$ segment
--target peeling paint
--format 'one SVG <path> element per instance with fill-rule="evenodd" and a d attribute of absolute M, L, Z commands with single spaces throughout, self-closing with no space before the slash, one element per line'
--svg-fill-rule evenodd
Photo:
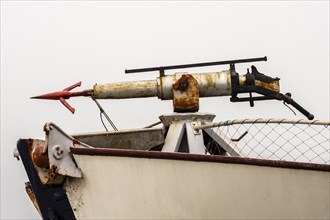
<path fill-rule="evenodd" d="M 110 98 L 115 99 L 132 98 L 141 97 L 152 97 L 157 96 L 157 81 L 155 80 L 149 80 L 147 81 L 137 81 L 131 82 L 117 83 L 113 83 L 101 85 L 94 85 L 93 89 L 95 98 L 100 99 L 106 99 Z"/>
<path fill-rule="evenodd" d="M 41 217 L 41 214 L 39 206 L 35 196 L 32 190 L 31 184 L 28 182 L 26 183 L 25 184 L 25 189 L 28 196 L 36 209 L 40 215 Z"/>

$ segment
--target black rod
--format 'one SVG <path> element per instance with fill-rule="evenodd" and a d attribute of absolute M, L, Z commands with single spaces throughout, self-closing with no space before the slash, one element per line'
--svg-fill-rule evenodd
<path fill-rule="evenodd" d="M 177 69 L 190 68 L 207 66 L 222 65 L 228 64 L 245 63 L 250 62 L 267 61 L 267 56 L 263 57 L 255 58 L 244 59 L 232 60 L 222 61 L 210 62 L 200 63 L 188 64 L 176 65 L 168 66 L 152 67 L 148 68 L 132 69 L 126 69 L 125 72 L 126 74 L 131 73 L 145 72 L 154 71 L 162 71 L 172 69 Z"/>

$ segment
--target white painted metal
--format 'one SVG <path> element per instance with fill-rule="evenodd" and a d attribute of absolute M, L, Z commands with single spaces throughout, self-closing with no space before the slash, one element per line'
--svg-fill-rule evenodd
<path fill-rule="evenodd" d="M 240 152 L 234 144 L 232 144 L 231 140 L 222 133 L 218 134 L 211 129 L 213 128 L 209 128 L 205 129 L 202 129 L 215 141 L 231 156 L 243 156 L 242 153 L 237 153 Z"/>
<path fill-rule="evenodd" d="M 56 170 L 55 172 L 64 176 L 68 176 L 80 178 L 82 177 L 81 171 L 76 165 L 72 158 L 70 150 L 71 147 L 83 147 L 92 148 L 88 145 L 83 143 L 75 143 L 74 138 L 67 134 L 56 125 L 53 123 L 48 123 L 45 125 L 46 137 L 46 149 L 48 149 L 49 164 L 50 168 Z"/>
<path fill-rule="evenodd" d="M 189 153 L 194 154 L 206 154 L 207 152 L 206 148 L 205 148 L 203 136 L 202 132 L 198 133 L 195 133 L 193 129 L 193 124 L 197 124 L 197 122 L 187 122 L 185 123 L 186 125 L 187 139 L 188 143 Z"/>
<path fill-rule="evenodd" d="M 181 122 L 175 122 L 170 125 L 170 126 L 167 133 L 163 148 L 162 147 L 162 152 L 178 152 L 182 139 L 184 132 L 185 132 L 186 124 Z"/>
<path fill-rule="evenodd" d="M 173 85 L 179 78 L 177 80 L 175 75 L 164 75 L 166 76 L 158 77 L 157 80 L 157 94 L 159 99 L 165 100 L 169 100 L 173 98 Z"/>
<path fill-rule="evenodd" d="M 157 96 L 157 84 L 156 80 L 148 80 L 144 81 L 123 82 L 117 83 L 112 83 L 101 85 L 94 85 L 93 90 L 95 99 L 121 99 L 125 98 L 148 97 L 152 97 Z"/>
<path fill-rule="evenodd" d="M 201 162 L 161 159 L 104 156 L 74 155 L 76 162 L 82 170 L 84 175 L 84 179 L 68 178 L 64 186 L 75 215 L 79 219 L 330 219 L 330 187 L 329 183 L 330 172 L 304 170 L 237 164 Z"/>
<path fill-rule="evenodd" d="M 184 133 L 186 133 L 187 137 L 187 142 L 189 153 L 196 154 L 205 154 L 207 153 L 206 149 L 204 145 L 204 141 L 202 132 L 196 132 L 192 127 L 196 125 L 200 125 L 203 121 L 203 123 L 211 122 L 215 116 L 213 114 L 193 113 L 175 113 L 173 114 L 160 116 L 160 120 L 162 121 L 164 125 L 169 127 L 168 130 L 162 152 L 178 152 Z"/>
<path fill-rule="evenodd" d="M 14 150 L 13 155 L 17 160 L 19 160 L 19 156 L 20 156 L 18 151 L 17 146 Z"/>

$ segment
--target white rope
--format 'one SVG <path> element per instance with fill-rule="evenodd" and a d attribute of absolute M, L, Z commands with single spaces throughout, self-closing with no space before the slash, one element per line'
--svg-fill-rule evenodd
<path fill-rule="evenodd" d="M 209 128 L 216 127 L 225 126 L 237 124 L 258 124 L 256 123 L 265 124 L 269 123 L 278 124 L 297 124 L 316 125 L 321 125 L 328 126 L 330 125 L 330 121 L 312 120 L 301 120 L 281 119 L 240 119 L 238 120 L 230 120 L 201 125 L 197 125 L 193 127 L 195 131 L 196 130 Z"/>

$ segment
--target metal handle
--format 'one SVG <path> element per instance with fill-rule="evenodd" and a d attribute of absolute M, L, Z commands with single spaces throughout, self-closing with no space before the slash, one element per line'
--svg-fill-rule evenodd
<path fill-rule="evenodd" d="M 266 57 L 252 58 L 245 59 L 231 60 L 222 61 L 210 62 L 200 63 L 186 64 L 178 65 L 166 66 L 154 67 L 135 69 L 126 69 L 125 72 L 126 74 L 131 73 L 145 72 L 154 71 L 160 71 L 160 75 L 164 75 L 164 71 L 166 70 L 173 69 L 177 69 L 190 68 L 201 67 L 218 65 L 233 64 L 239 63 L 256 62 L 263 61 L 267 61 L 267 57 L 265 56 Z"/>
<path fill-rule="evenodd" d="M 283 95 L 282 100 L 285 102 L 292 105 L 294 107 L 300 112 L 304 115 L 310 120 L 313 120 L 314 119 L 314 115 L 310 113 L 300 105 L 291 98 L 291 94 L 289 93 L 284 94 L 286 95 L 282 94 L 281 93 L 282 97 Z"/>

